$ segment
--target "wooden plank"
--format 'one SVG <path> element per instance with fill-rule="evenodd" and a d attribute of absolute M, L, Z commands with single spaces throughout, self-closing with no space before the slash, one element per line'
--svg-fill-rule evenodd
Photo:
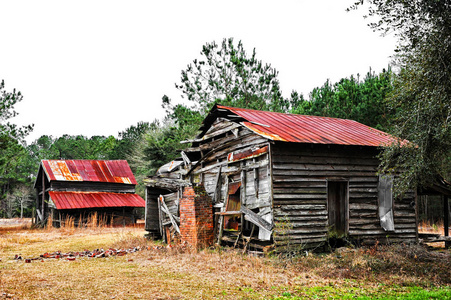
<path fill-rule="evenodd" d="M 205 167 L 193 171 L 193 174 L 207 173 L 216 174 L 218 168 L 222 168 L 222 173 L 226 174 L 234 172 L 239 172 L 242 170 L 254 170 L 252 169 L 263 167 L 268 165 L 269 161 L 267 160 L 262 160 L 242 167 L 231 164 L 228 165 L 226 161 L 223 161 L 218 163 L 205 165 Z"/>
<path fill-rule="evenodd" d="M 243 213 L 240 211 L 226 211 L 222 212 L 217 212 L 214 214 L 223 216 L 236 215 L 240 215 Z"/>
<path fill-rule="evenodd" d="M 349 203 L 349 209 L 352 210 L 371 210 L 376 211 L 378 210 L 378 206 L 376 204 L 364 203 L 356 203 L 352 202 L 354 203 Z"/>
<path fill-rule="evenodd" d="M 304 200 L 296 199 L 285 199 L 283 200 L 274 200 L 274 205 L 278 207 L 288 206 L 301 204 L 304 205 L 325 205 L 327 204 L 326 199 L 302 199 Z"/>
<path fill-rule="evenodd" d="M 184 143 L 192 143 L 203 142 L 209 139 L 225 133 L 234 129 L 243 126 L 237 123 L 227 122 L 222 122 L 221 125 L 217 126 L 212 125 L 209 129 L 202 137 L 198 139 L 194 139 L 183 141 L 181 142 Z"/>
<path fill-rule="evenodd" d="M 287 217 L 292 218 L 307 216 L 327 216 L 327 211 L 326 209 L 322 210 L 297 210 L 287 211 L 281 212 L 280 209 L 275 209 L 274 212 L 275 218 L 279 218 L 283 219 Z"/>
<path fill-rule="evenodd" d="M 326 228 L 328 225 L 328 220 L 309 221 L 310 222 L 304 221 L 300 222 L 296 222 L 290 219 L 290 224 L 293 229 L 298 228 L 306 227 L 311 228 L 317 227 Z"/>
<path fill-rule="evenodd" d="M 161 209 L 161 203 L 158 199 L 157 201 L 158 205 L 159 217 L 159 225 L 160 235 L 166 239 L 163 231 L 163 222 L 162 218 L 163 220 L 163 215 Z M 161 198 L 161 195 L 160 196 Z"/>
<path fill-rule="evenodd" d="M 263 146 L 267 144 L 267 140 L 256 135 L 251 133 L 250 133 L 238 138 L 229 139 L 229 141 L 225 141 L 220 144 L 214 148 L 208 148 L 210 149 L 206 155 L 205 154 L 204 160 L 209 161 L 215 160 L 219 157 L 227 157 L 228 153 L 242 149 L 254 147 L 259 147 Z"/>
<path fill-rule="evenodd" d="M 268 151 L 268 147 L 267 145 L 262 147 L 257 147 L 245 148 L 244 150 L 236 151 L 228 153 L 227 158 L 227 162 L 232 163 L 237 162 L 243 160 L 250 160 L 259 157 L 266 154 Z"/>
<path fill-rule="evenodd" d="M 312 243 L 323 242 L 327 240 L 326 236 L 303 237 L 295 238 L 294 236 L 287 240 L 276 240 L 277 250 L 282 250 L 284 246 L 288 246 L 303 245 L 307 246 Z M 302 247 L 303 250 L 309 248 L 307 247 Z"/>
<path fill-rule="evenodd" d="M 301 187 L 285 188 L 287 187 L 281 188 L 277 186 L 275 186 L 273 192 L 274 190 L 274 194 L 326 194 L 326 187 L 313 188 L 311 187 Z"/>
<path fill-rule="evenodd" d="M 283 206 L 280 208 L 282 211 L 299 210 L 326 210 L 326 205 L 286 205 L 288 206 Z"/>
<path fill-rule="evenodd" d="M 359 235 L 363 236 L 367 235 L 371 236 L 372 235 L 381 235 L 384 237 L 388 236 L 387 235 L 387 231 L 386 233 L 382 228 L 379 230 L 361 230 L 357 229 L 349 230 L 349 234 L 352 235 Z M 395 231 L 389 233 L 389 236 L 395 236 L 400 234 L 409 233 L 413 235 L 415 238 L 416 234 L 416 230 L 414 229 L 401 229 L 399 230 L 395 228 Z"/>
<path fill-rule="evenodd" d="M 374 175 L 377 170 L 376 166 L 353 165 L 327 165 L 317 164 L 319 165 L 313 164 L 275 164 L 273 166 L 274 170 L 298 170 L 303 171 L 301 170 L 324 171 L 359 171 L 373 172 Z"/>
<path fill-rule="evenodd" d="M 326 156 L 320 157 L 316 156 L 296 155 L 279 155 L 274 157 L 274 163 L 278 164 L 287 163 L 293 163 L 316 164 L 339 165 L 355 165 L 378 166 L 380 162 L 378 158 L 366 158 L 352 157 L 354 158 L 346 157 L 334 157 Z"/>
<path fill-rule="evenodd" d="M 275 231 L 274 238 L 278 243 L 284 240 L 288 240 L 288 242 L 291 240 L 295 240 L 304 239 L 304 240 L 322 238 L 327 238 L 327 236 L 326 232 L 311 234 L 308 233 L 304 234 L 294 234 L 290 235 L 290 239 L 287 239 L 287 236 L 285 235 L 280 235 L 280 233 L 276 232 Z"/>
<path fill-rule="evenodd" d="M 252 211 L 245 206 L 241 205 L 240 211 L 244 213 L 244 218 L 248 221 L 268 231 L 272 231 L 273 225 L 268 222 L 261 217 L 257 214 Z"/>
<path fill-rule="evenodd" d="M 287 175 L 284 172 L 283 174 L 276 176 L 274 176 L 274 181 L 275 183 L 284 182 L 295 182 L 293 183 L 300 182 L 315 182 L 327 184 L 325 183 L 327 182 L 325 178 L 311 177 L 294 177 Z"/>
<path fill-rule="evenodd" d="M 366 147 L 343 145 L 332 145 L 316 144 L 312 144 L 308 147 L 293 143 L 292 144 L 286 143 L 276 143 L 274 149 L 274 157 L 278 156 L 295 155 L 302 156 L 327 157 L 347 157 L 352 159 L 355 158 L 362 158 L 373 159 L 379 154 L 380 150 L 372 147 Z"/>
<path fill-rule="evenodd" d="M 221 196 L 221 169 L 223 168 L 219 167 L 215 181 L 215 188 L 214 192 L 213 203 L 217 203 L 220 202 Z"/>
<path fill-rule="evenodd" d="M 327 198 L 327 194 L 323 193 L 325 194 L 274 194 L 273 197 L 275 200 L 278 199 L 300 199 L 298 200 L 307 199 L 325 199 Z"/>
<path fill-rule="evenodd" d="M 283 230 L 283 232 L 278 232 L 277 234 L 280 236 L 288 235 L 305 234 L 315 234 L 326 233 L 327 231 L 327 227 L 314 227 L 312 228 L 299 228 Z"/>
<path fill-rule="evenodd" d="M 447 195 L 443 195 L 443 202 L 444 220 L 444 236 L 447 238 L 449 238 L 449 204 L 448 197 Z M 450 247 L 451 245 L 451 240 L 447 240 L 445 243 L 445 248 Z"/>
<path fill-rule="evenodd" d="M 306 181 L 302 180 L 302 178 L 295 178 L 301 180 L 295 181 L 278 181 L 274 182 L 274 189 L 293 188 L 321 188 L 326 189 L 326 182 L 325 180 L 317 181 Z"/>
<path fill-rule="evenodd" d="M 299 221 L 299 222 L 303 221 L 316 220 L 327 220 L 327 215 L 326 211 L 322 212 L 321 212 L 314 215 L 310 214 L 298 215 L 291 215 L 293 214 L 287 215 L 275 215 L 274 220 L 277 221 L 281 221 L 279 222 L 286 221 L 288 217 L 290 222 L 294 222 Z"/>
<path fill-rule="evenodd" d="M 254 179 L 253 184 L 254 182 L 255 197 L 258 198 L 259 190 L 259 175 L 258 168 L 254 168 L 253 171 L 253 177 Z M 256 163 L 256 159 L 254 157 L 253 162 L 254 163 Z"/>
<path fill-rule="evenodd" d="M 273 175 L 295 176 L 318 177 L 325 176 L 323 177 L 339 176 L 343 176 L 347 177 L 350 176 L 356 177 L 355 176 L 367 177 L 374 176 L 376 171 L 372 172 L 368 171 L 364 172 L 360 171 L 354 171 L 320 170 L 315 171 L 309 170 L 289 170 L 273 169 Z"/>
<path fill-rule="evenodd" d="M 160 196 L 159 200 L 160 200 L 162 208 L 162 211 L 166 213 L 171 221 L 172 224 L 176 231 L 180 234 L 180 230 L 174 217 L 170 212 L 164 200 L 164 197 L 162 196 Z"/>

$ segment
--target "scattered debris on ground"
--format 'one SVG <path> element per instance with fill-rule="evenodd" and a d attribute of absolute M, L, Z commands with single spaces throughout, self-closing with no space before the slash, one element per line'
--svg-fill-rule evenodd
<path fill-rule="evenodd" d="M 118 249 L 110 248 L 106 250 L 102 249 L 88 250 L 77 252 L 68 252 L 64 253 L 60 251 L 50 252 L 52 253 L 47 252 L 42 254 L 38 257 L 28 258 L 24 258 L 21 254 L 15 255 L 14 260 L 22 261 L 22 259 L 25 263 L 29 263 L 32 261 L 43 261 L 47 259 L 65 259 L 71 261 L 75 260 L 78 256 L 78 258 L 84 257 L 89 258 L 102 258 L 114 256 L 123 256 L 130 253 L 134 253 L 143 250 L 143 248 L 139 246 L 126 249 Z"/>

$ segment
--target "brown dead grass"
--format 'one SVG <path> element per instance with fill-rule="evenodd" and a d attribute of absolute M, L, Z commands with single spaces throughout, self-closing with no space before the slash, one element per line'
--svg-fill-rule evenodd
<path fill-rule="evenodd" d="M 444 235 L 444 225 L 443 221 L 435 223 L 427 222 L 428 221 L 423 221 L 419 223 L 418 230 L 421 233 L 433 233 L 437 234 Z M 448 233 L 451 237 L 451 228 L 449 228 L 449 231 Z"/>
<path fill-rule="evenodd" d="M 142 228 L 102 228 L 74 229 L 69 235 L 66 229 L 25 230 L 0 233 L 0 295 L 9 296 L 13 299 L 271 299 L 286 293 L 309 299 L 308 289 L 319 287 L 350 290 L 356 290 L 356 295 L 377 293 L 384 289 L 381 284 L 400 287 L 419 286 L 451 286 L 451 255 L 449 251 L 431 252 L 421 246 L 396 245 L 357 249 L 340 248 L 333 253 L 320 255 L 315 254 L 287 259 L 276 257 L 257 257 L 241 254 L 241 251 L 219 248 L 197 251 L 185 245 L 169 247 L 142 238 L 145 232 Z M 58 250 L 63 252 L 102 248 L 130 248 L 140 246 L 145 250 L 119 257 L 97 258 L 78 258 L 74 261 L 59 259 L 36 260 L 29 263 L 12 259 L 16 253 L 26 258 L 37 257 L 41 254 Z"/>
<path fill-rule="evenodd" d="M 443 221 L 435 223 L 424 221 L 423 221 L 419 223 L 418 230 L 419 233 L 428 233 L 444 235 L 444 225 Z M 444 248 L 445 246 L 445 242 L 436 242 L 432 243 L 428 243 L 427 245 L 431 247 L 438 248 Z M 451 229 L 450 227 L 448 234 L 450 237 L 451 235 Z"/>

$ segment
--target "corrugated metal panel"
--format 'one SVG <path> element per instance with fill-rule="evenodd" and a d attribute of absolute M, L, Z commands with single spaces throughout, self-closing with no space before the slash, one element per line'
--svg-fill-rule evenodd
<path fill-rule="evenodd" d="M 117 193 L 95 192 L 61 192 L 49 191 L 50 198 L 58 209 L 79 209 L 90 208 L 113 207 L 145 207 L 145 200 L 136 194 L 123 194 Z"/>
<path fill-rule="evenodd" d="M 268 152 L 268 146 L 266 146 L 261 148 L 255 149 L 247 149 L 244 151 L 235 153 L 233 152 L 228 154 L 227 158 L 228 162 L 236 162 L 245 159 L 254 158 L 252 157 L 257 157 Z"/>
<path fill-rule="evenodd" d="M 386 133 L 352 120 L 324 117 L 280 113 L 228 107 L 218 105 L 217 108 L 229 111 L 246 120 L 241 123 L 254 132 L 271 140 L 302 143 L 329 144 L 371 146 L 381 146 L 393 144 L 396 139 L 392 136 Z"/>
<path fill-rule="evenodd" d="M 56 180 L 57 181 L 86 181 L 107 182 L 114 183 L 137 184 L 136 180 L 126 160 L 110 160 L 106 161 L 100 160 L 42 160 L 42 165 L 50 181 Z"/>

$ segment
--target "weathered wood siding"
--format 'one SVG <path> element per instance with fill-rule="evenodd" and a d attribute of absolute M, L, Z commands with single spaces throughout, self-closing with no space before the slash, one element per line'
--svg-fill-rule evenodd
<path fill-rule="evenodd" d="M 203 141 L 193 145 L 193 149 L 201 149 L 203 156 L 200 164 L 191 172 L 195 182 L 203 184 L 208 194 L 213 198 L 215 203 L 225 203 L 228 195 L 228 186 L 230 182 L 241 182 L 240 192 L 241 204 L 254 211 L 268 222 L 272 223 L 272 214 L 270 209 L 272 205 L 270 184 L 269 145 L 268 140 L 254 133 L 248 129 L 236 123 L 223 119 L 218 119 L 205 135 Z M 271 236 L 260 231 L 257 237 L 267 241 Z M 257 154 L 246 154 L 253 151 L 261 151 Z M 219 193 L 217 191 L 218 181 L 220 186 Z M 219 199 L 214 199 L 215 191 Z M 245 229 L 250 226 L 246 221 Z"/>
<path fill-rule="evenodd" d="M 348 237 L 363 243 L 372 243 L 377 240 L 381 242 L 412 242 L 416 240 L 417 233 L 414 203 L 416 196 L 412 193 L 405 195 L 403 199 L 394 199 L 394 216 L 395 232 L 386 232 L 381 228 L 378 212 L 378 178 L 376 172 L 379 162 L 376 157 L 377 149 L 370 147 L 276 143 L 272 147 L 272 169 L 274 218 L 276 225 L 274 237 L 276 244 L 308 248 L 319 246 L 326 241 L 328 230 L 328 222 L 327 187 L 328 181 L 346 181 L 348 188 Z"/>
<path fill-rule="evenodd" d="M 160 226 L 160 214 L 158 200 L 159 196 L 171 193 L 171 191 L 163 189 L 155 188 L 151 188 L 147 187 L 146 192 L 146 201 L 145 224 L 145 230 L 148 231 L 151 236 L 156 239 L 162 237 Z"/>
<path fill-rule="evenodd" d="M 135 185 L 129 184 L 118 183 L 100 182 L 86 182 L 80 181 L 82 182 L 60 181 L 51 181 L 50 186 L 52 191 L 80 191 L 78 192 L 87 191 L 105 192 L 124 193 L 135 193 Z"/>
<path fill-rule="evenodd" d="M 213 198 L 217 182 L 217 174 L 221 169 L 221 198 L 216 200 L 216 202 L 224 202 L 226 198 L 227 184 L 226 177 L 234 181 L 241 181 L 243 175 L 241 171 L 245 172 L 244 177 L 246 182 L 242 183 L 242 187 L 244 186 L 246 196 L 243 202 L 252 207 L 255 207 L 259 201 L 264 201 L 270 204 L 269 199 L 270 195 L 268 174 L 269 170 L 269 154 L 266 153 L 257 157 L 252 157 L 234 162 L 230 162 L 227 158 L 230 153 L 239 153 L 248 149 L 252 149 L 267 146 L 268 140 L 255 134 L 246 128 L 232 122 L 220 118 L 210 129 L 196 148 L 201 149 L 203 154 L 202 163 L 192 171 L 195 182 L 202 182 L 208 194 Z M 257 179 L 259 192 L 257 196 L 254 190 L 255 172 L 258 172 L 259 181 Z M 205 140 L 205 136 L 210 137 Z"/>

